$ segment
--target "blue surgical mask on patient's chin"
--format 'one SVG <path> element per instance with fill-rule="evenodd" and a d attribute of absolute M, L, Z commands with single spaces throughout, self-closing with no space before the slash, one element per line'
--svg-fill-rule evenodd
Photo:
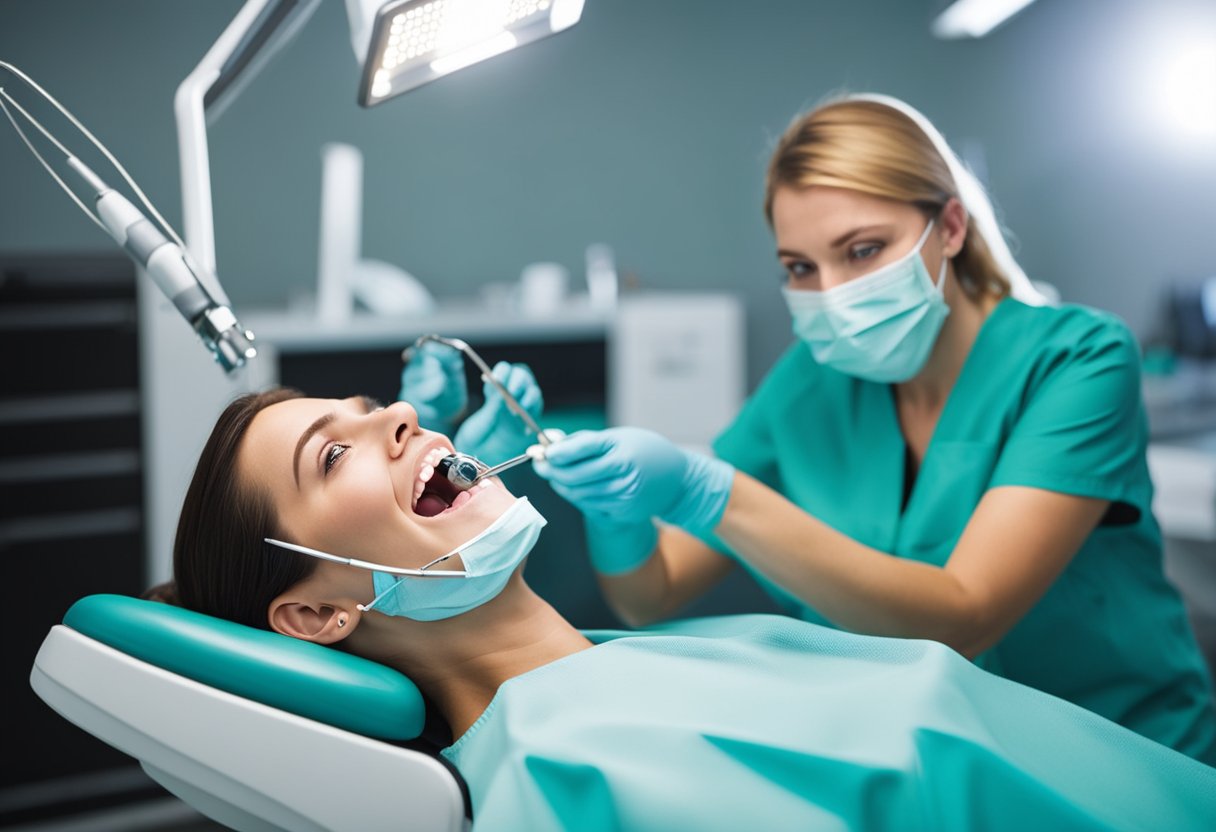
<path fill-rule="evenodd" d="M 907 255 L 871 273 L 825 291 L 782 289 L 792 315 L 794 333 L 810 347 L 816 362 L 852 376 L 881 383 L 903 382 L 915 376 L 924 366 L 950 309 L 942 297 L 948 260 L 944 257 L 936 285 L 919 254 L 934 224 L 931 220 L 915 247 Z"/>
<path fill-rule="evenodd" d="M 460 615 L 486 603 L 501 593 L 511 575 L 531 551 L 547 521 L 526 498 L 519 498 L 502 515 L 483 531 L 445 557 L 459 553 L 467 577 L 403 577 L 383 572 L 373 572 L 375 599 L 360 609 L 423 621 L 432 621 Z"/>

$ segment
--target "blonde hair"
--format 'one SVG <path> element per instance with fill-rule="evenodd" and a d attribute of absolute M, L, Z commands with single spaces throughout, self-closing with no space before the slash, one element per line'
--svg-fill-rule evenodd
<path fill-rule="evenodd" d="M 903 112 L 873 100 L 846 100 L 833 101 L 797 118 L 781 137 L 769 163 L 766 178 L 764 212 L 771 227 L 774 195 L 781 188 L 803 189 L 815 186 L 837 187 L 915 205 L 929 217 L 936 216 L 951 198 L 961 198 L 950 167 L 925 131 Z M 967 234 L 962 248 L 953 260 L 962 287 L 969 297 L 977 300 L 986 295 L 1004 297 L 1012 294 L 1009 276 L 1000 268 L 968 207 Z"/>

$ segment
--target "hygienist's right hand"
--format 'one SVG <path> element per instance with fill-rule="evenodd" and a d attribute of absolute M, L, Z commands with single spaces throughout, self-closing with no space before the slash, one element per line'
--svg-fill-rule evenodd
<path fill-rule="evenodd" d="M 555 491 L 577 507 L 596 525 L 640 524 L 656 517 L 695 534 L 713 530 L 726 508 L 735 470 L 723 461 L 684 451 L 661 435 L 648 430 L 624 427 L 598 431 L 582 431 L 546 447 L 545 459 L 534 464 L 537 473 L 550 482 Z"/>
<path fill-rule="evenodd" d="M 416 350 L 402 372 L 402 383 L 398 398 L 411 403 L 417 412 L 420 426 L 425 429 L 451 435 L 457 421 L 464 415 L 468 401 L 463 355 L 457 350 L 441 344 L 426 342 Z"/>
<path fill-rule="evenodd" d="M 457 450 L 474 456 L 488 464 L 495 465 L 524 453 L 535 441 L 522 419 L 510 410 L 505 400 L 494 385 L 486 381 L 483 388 L 486 402 L 465 421 L 453 437 L 453 442 Z M 544 402 L 542 392 L 531 371 L 526 365 L 500 361 L 493 369 L 494 378 L 502 384 L 523 410 L 537 423 L 542 419 Z"/>

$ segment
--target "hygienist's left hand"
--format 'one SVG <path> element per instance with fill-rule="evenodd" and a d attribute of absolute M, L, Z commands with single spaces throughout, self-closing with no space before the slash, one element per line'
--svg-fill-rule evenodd
<path fill-rule="evenodd" d="M 593 520 L 620 523 L 642 522 L 654 517 L 694 533 L 709 532 L 716 526 L 726 508 L 735 470 L 723 461 L 684 451 L 656 432 L 635 428 L 623 427 L 594 432 L 582 431 L 547 447 L 544 461 L 535 462 L 536 472 L 550 482 L 555 491 Z"/>
<path fill-rule="evenodd" d="M 428 430 L 451 434 L 456 422 L 466 412 L 467 397 L 463 354 L 453 348 L 432 342 L 426 342 L 417 349 L 402 371 L 399 400 L 410 402 L 417 412 L 420 426 Z"/>
<path fill-rule="evenodd" d="M 511 411 L 497 389 L 488 381 L 484 383 L 485 404 L 465 420 L 452 439 L 457 450 L 474 456 L 491 466 L 524 453 L 536 440 L 519 417 Z M 531 371 L 526 365 L 500 362 L 493 368 L 493 375 L 510 393 L 527 413 L 537 422 L 541 421 L 543 409 L 543 394 Z"/>

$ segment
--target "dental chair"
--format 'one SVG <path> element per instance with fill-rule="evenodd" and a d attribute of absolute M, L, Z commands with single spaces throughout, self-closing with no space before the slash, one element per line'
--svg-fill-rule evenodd
<path fill-rule="evenodd" d="M 440 745 L 424 740 L 425 706 L 417 686 L 397 671 L 350 654 L 160 603 L 115 595 L 93 595 L 76 602 L 43 641 L 30 675 L 35 692 L 64 718 L 138 760 L 149 776 L 206 816 L 238 830 L 309 832 L 324 830 L 413 830 L 464 832 L 472 826 L 466 785 L 454 768 L 434 753 Z"/>

